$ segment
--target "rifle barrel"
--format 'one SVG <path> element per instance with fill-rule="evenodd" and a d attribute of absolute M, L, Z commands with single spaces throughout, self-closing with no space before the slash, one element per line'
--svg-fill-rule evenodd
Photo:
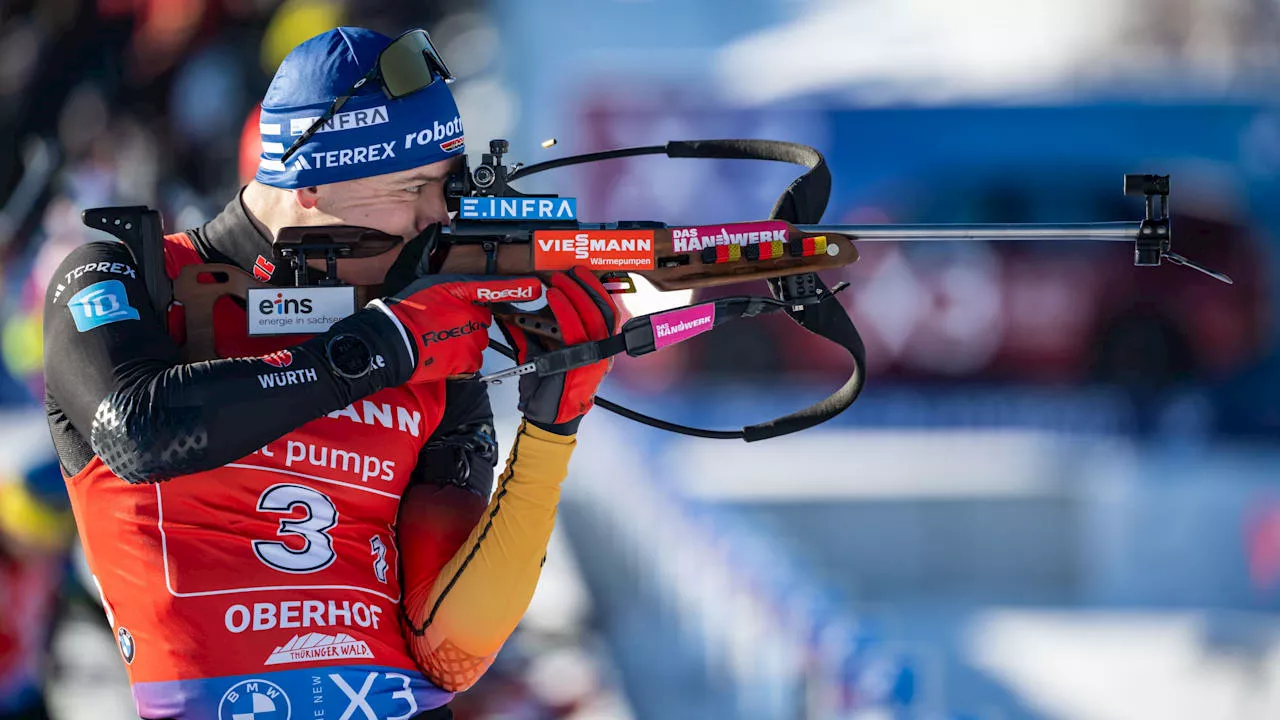
<path fill-rule="evenodd" d="M 947 224 L 813 225 L 796 225 L 797 230 L 810 234 L 826 232 L 847 235 L 855 242 L 932 241 L 967 240 L 1090 240 L 1134 242 L 1138 237 L 1140 222 L 1107 222 L 1103 223 L 1015 224 Z"/>

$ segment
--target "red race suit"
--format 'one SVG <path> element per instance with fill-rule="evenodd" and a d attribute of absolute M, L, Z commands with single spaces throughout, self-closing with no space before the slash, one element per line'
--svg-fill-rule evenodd
<path fill-rule="evenodd" d="M 495 449 L 487 394 L 475 380 L 401 385 L 411 370 L 394 345 L 373 345 L 376 371 L 356 380 L 338 376 L 325 367 L 321 335 L 246 336 L 246 309 L 228 296 L 219 299 L 213 313 L 219 361 L 183 364 L 177 357 L 183 326 L 181 305 L 158 318 L 132 256 L 121 243 L 85 244 L 70 254 L 50 285 L 44 313 L 48 418 L 82 541 L 142 717 L 194 720 L 405 720 L 448 703 L 453 694 L 435 685 L 415 666 L 401 629 L 396 524 L 401 495 L 412 482 L 451 483 L 480 496 L 475 520 L 492 490 Z M 270 263 L 257 256 L 267 247 L 236 199 L 216 219 L 195 230 L 166 238 L 166 270 L 172 279 L 186 265 L 221 261 L 248 269 Z M 371 321 L 364 312 L 349 318 L 348 331 Z M 400 341 L 384 328 L 367 336 Z"/>

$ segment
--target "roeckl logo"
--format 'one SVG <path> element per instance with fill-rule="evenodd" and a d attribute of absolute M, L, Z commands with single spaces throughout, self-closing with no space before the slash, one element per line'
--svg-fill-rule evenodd
<path fill-rule="evenodd" d="M 474 321 L 469 321 L 462 326 L 436 331 L 430 331 L 422 334 L 421 338 L 424 346 L 429 345 L 431 343 L 456 338 L 476 332 L 485 330 L 485 326 Z"/>
<path fill-rule="evenodd" d="M 531 285 L 523 287 L 498 290 L 492 290 L 484 287 L 476 289 L 476 296 L 479 300 L 488 302 L 508 300 L 533 300 L 537 296 L 535 288 Z"/>

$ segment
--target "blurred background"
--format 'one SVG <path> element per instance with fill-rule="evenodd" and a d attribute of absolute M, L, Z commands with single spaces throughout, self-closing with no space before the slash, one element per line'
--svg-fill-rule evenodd
<path fill-rule="evenodd" d="M 54 718 L 129 718 L 132 707 L 109 630 L 84 584 L 41 409 L 41 300 L 52 269 L 73 246 L 95 238 L 78 221 L 83 208 L 142 203 L 162 210 L 168 231 L 199 225 L 220 209 L 257 165 L 256 104 L 281 58 L 300 41 L 343 23 L 394 33 L 426 27 L 452 68 L 473 164 L 494 136 L 511 140 L 511 163 L 669 140 L 748 137 L 808 143 L 825 154 L 835 181 L 825 223 L 1079 222 L 1140 219 L 1142 201 L 1121 195 L 1124 172 L 1171 174 L 1175 250 L 1235 278 L 1230 287 L 1182 267 L 1133 268 L 1131 247 L 1118 243 L 864 243 L 859 262 L 823 278 L 853 284 L 842 296 L 868 347 L 868 387 L 849 412 L 813 431 L 756 444 L 679 438 L 595 410 L 583 426 L 553 545 L 533 608 L 491 673 L 455 704 L 462 718 L 970 719 L 1280 718 L 1280 11 L 1277 0 L 396 0 L 10 0 L 0 3 L 0 461 L 0 714 L 29 706 L 44 686 Z M 842 351 L 779 317 L 732 325 L 642 359 L 620 359 L 601 395 L 680 422 L 734 429 L 800 408 L 837 388 L 849 371 Z M 520 189 L 577 196 L 582 220 L 649 219 L 684 225 L 764 218 L 796 170 L 771 163 L 633 158 L 538 175 Z M 643 293 L 626 299 L 635 314 L 689 302 L 689 295 Z M 516 423 L 511 384 L 495 389 L 505 453 Z M 768 292 L 756 283 L 722 289 L 724 294 Z"/>

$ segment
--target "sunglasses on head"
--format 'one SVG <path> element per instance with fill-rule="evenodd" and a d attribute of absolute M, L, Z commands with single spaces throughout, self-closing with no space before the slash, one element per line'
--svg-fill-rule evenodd
<path fill-rule="evenodd" d="M 414 29 L 404 33 L 383 49 L 370 71 L 358 80 L 342 95 L 335 99 L 328 108 L 282 155 L 281 162 L 285 162 L 318 131 L 334 117 L 354 94 L 372 80 L 377 80 L 388 99 L 398 99 L 427 88 L 439 80 L 449 83 L 455 79 L 432 42 L 427 32 L 421 29 Z"/>

